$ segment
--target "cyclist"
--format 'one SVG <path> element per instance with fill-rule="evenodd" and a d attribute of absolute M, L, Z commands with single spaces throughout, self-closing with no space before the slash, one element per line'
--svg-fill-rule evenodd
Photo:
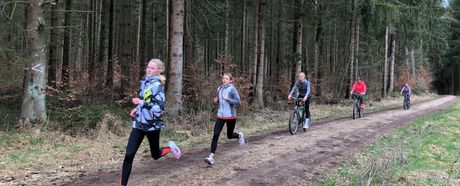
<path fill-rule="evenodd" d="M 405 98 L 407 95 L 407 99 L 410 103 L 410 98 L 411 90 L 410 86 L 408 84 L 407 82 L 402 88 L 401 93 Z"/>
<path fill-rule="evenodd" d="M 291 100 L 292 96 L 292 94 L 296 91 L 297 87 L 299 89 L 299 93 L 297 98 L 302 98 L 302 101 L 305 102 L 305 108 L 303 113 L 304 117 L 304 123 L 303 130 L 306 131 L 310 126 L 310 111 L 309 109 L 311 97 L 310 94 L 310 82 L 305 78 L 305 74 L 304 72 L 300 72 L 298 76 L 298 81 L 296 81 L 290 92 L 288 96 L 288 100 Z"/>
<path fill-rule="evenodd" d="M 360 104 L 359 104 L 361 109 L 364 109 L 365 107 L 365 106 L 363 98 L 366 93 L 366 87 L 367 89 L 365 82 L 361 80 L 361 79 L 358 75 L 357 79 L 353 85 L 351 90 L 350 94 L 354 94 L 352 93 L 355 92 Z"/>

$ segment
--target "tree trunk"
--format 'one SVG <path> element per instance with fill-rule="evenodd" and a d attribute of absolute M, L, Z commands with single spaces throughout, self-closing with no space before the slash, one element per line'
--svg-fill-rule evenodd
<path fill-rule="evenodd" d="M 150 34 L 151 32 L 151 36 L 152 40 L 150 42 L 151 47 L 149 47 L 150 49 L 148 52 L 148 56 L 150 57 L 154 57 L 160 58 L 158 47 L 157 28 L 158 23 L 157 18 L 158 20 L 154 2 L 151 2 L 151 11 L 150 9 L 152 20 L 151 25 L 152 23 Z"/>
<path fill-rule="evenodd" d="M 90 83 L 94 78 L 94 73 L 96 62 L 96 49 L 95 51 L 96 43 L 95 38 L 96 33 L 96 29 L 95 25 L 96 21 L 96 13 L 97 5 L 96 0 L 91 0 L 91 13 L 89 14 L 88 21 L 88 72 Z"/>
<path fill-rule="evenodd" d="M 147 0 L 142 0 L 139 4 L 138 28 L 137 37 L 137 43 L 136 48 L 137 46 L 136 55 L 136 62 L 139 66 L 139 77 L 142 77 L 145 73 L 146 66 L 149 59 L 145 59 L 145 55 L 147 51 L 146 48 L 147 50 L 146 40 L 148 40 L 148 35 L 147 37 L 145 33 L 146 27 L 146 18 Z"/>
<path fill-rule="evenodd" d="M 169 37 L 170 35 L 169 57 L 170 61 L 168 71 L 168 86 L 167 97 L 168 109 L 171 113 L 175 114 L 179 113 L 182 109 L 182 95 L 183 63 L 183 48 L 184 26 L 184 0 L 171 0 L 170 25 L 171 27 Z"/>
<path fill-rule="evenodd" d="M 50 41 L 49 51 L 48 76 L 48 85 L 54 88 L 56 88 L 56 74 L 57 64 L 59 64 L 60 60 L 59 60 L 60 38 L 60 29 L 59 31 L 60 14 L 58 10 L 60 9 L 59 2 L 59 0 L 56 0 L 56 3 L 52 6 L 51 19 Z"/>
<path fill-rule="evenodd" d="M 383 72 L 384 70 L 383 77 L 383 88 L 382 97 L 386 97 L 387 92 L 388 76 L 388 45 L 389 29 L 387 25 L 385 28 L 385 41 L 384 60 L 384 67 Z"/>
<path fill-rule="evenodd" d="M 131 49 L 131 38 L 130 38 L 132 33 L 131 20 L 131 1 L 124 1 L 122 12 L 121 23 L 120 44 L 119 46 L 121 74 L 121 90 L 122 92 L 129 91 L 130 89 L 130 68 L 132 56 Z"/>
<path fill-rule="evenodd" d="M 350 42 L 349 46 L 350 50 L 349 72 L 349 87 L 352 87 L 353 84 L 355 79 L 354 74 L 355 76 L 354 72 L 355 52 L 356 32 L 356 14 L 357 4 L 357 0 L 353 0 L 352 5 L 352 15 L 350 29 L 351 29 L 350 36 Z M 346 93 L 348 94 L 349 92 L 347 91 Z M 350 96 L 349 94 L 348 98 Z"/>
<path fill-rule="evenodd" d="M 172 0 L 166 0 L 166 12 L 165 17 L 166 15 L 165 25 L 166 23 L 165 30 L 165 36 L 164 45 L 167 49 L 165 52 L 165 60 L 166 66 L 169 66 L 169 61 L 170 61 L 169 57 L 170 39 L 170 33 L 171 27 L 170 23 L 172 22 L 171 19 L 171 3 Z M 169 74 L 169 70 L 167 67 L 166 72 L 167 73 Z M 167 90 L 167 87 L 166 88 Z"/>
<path fill-rule="evenodd" d="M 296 1 L 297 5 L 297 7 L 295 11 L 294 33 L 294 47 L 296 56 L 295 75 L 296 76 L 301 72 L 302 62 L 302 44 L 303 36 L 302 38 L 303 22 L 303 0 L 299 0 L 301 1 Z"/>
<path fill-rule="evenodd" d="M 416 66 L 415 55 L 415 51 L 414 47 L 411 47 L 410 52 L 411 69 L 412 71 L 411 70 L 412 74 L 411 72 L 412 75 L 412 82 L 417 82 L 415 81 L 416 79 Z"/>
<path fill-rule="evenodd" d="M 254 28 L 253 35 L 254 33 L 253 50 L 253 64 L 252 68 L 250 68 L 251 79 L 253 86 L 254 91 L 256 88 L 255 89 L 257 82 L 256 83 L 257 69 L 257 63 L 259 54 L 258 47 L 259 42 L 258 44 L 259 39 L 258 38 L 259 20 L 259 13 L 260 15 L 259 8 L 259 0 L 256 0 L 254 6 L 255 6 L 254 17 Z"/>
<path fill-rule="evenodd" d="M 313 35 L 314 35 L 314 51 L 313 63 L 314 73 L 312 82 L 314 82 L 316 93 L 318 96 L 319 91 L 317 91 L 319 87 L 319 67 L 319 49 L 321 30 L 321 19 L 320 17 L 315 26 Z M 317 17 L 319 13 L 319 4 L 318 0 L 315 0 L 314 3 L 314 13 Z"/>
<path fill-rule="evenodd" d="M 26 56 L 33 63 L 25 71 L 23 102 L 22 101 L 21 116 L 21 121 L 25 124 L 31 124 L 45 121 L 47 117 L 46 110 L 46 82 L 45 77 L 47 69 L 46 67 L 47 63 L 46 51 L 46 46 L 42 36 L 45 28 L 43 20 L 44 20 L 43 10 L 40 4 L 41 0 L 27 0 L 28 4 L 26 8 L 27 15 L 26 20 L 26 41 L 27 47 Z"/>
<path fill-rule="evenodd" d="M 109 18 L 108 45 L 108 50 L 107 54 L 108 58 L 107 65 L 107 72 L 106 85 L 113 88 L 113 62 L 115 58 L 114 57 L 113 51 L 114 29 L 115 21 L 114 14 L 115 0 L 110 0 L 109 14 Z"/>
<path fill-rule="evenodd" d="M 247 40 L 246 36 L 247 32 L 247 25 L 246 6 L 246 0 L 243 0 L 243 11 L 241 23 L 241 57 L 240 62 L 241 62 L 239 67 L 241 70 L 242 74 L 246 74 L 246 58 L 247 52 L 246 54 L 247 46 Z"/>
<path fill-rule="evenodd" d="M 70 87 L 69 82 L 69 70 L 71 55 L 70 57 L 71 51 L 71 38 L 72 30 L 70 27 L 72 23 L 72 14 L 70 10 L 72 10 L 72 0 L 66 0 L 65 3 L 66 8 L 65 17 L 65 21 L 64 25 L 66 28 L 65 27 L 64 38 L 63 54 L 62 71 L 62 81 L 64 87 L 68 88 Z"/>
<path fill-rule="evenodd" d="M 410 69 L 410 57 L 409 48 L 408 50 L 407 46 L 403 49 L 405 49 L 405 64 L 408 69 Z"/>
<path fill-rule="evenodd" d="M 395 35 L 392 35 L 391 40 L 391 48 L 390 65 L 390 79 L 388 93 L 390 96 L 393 91 L 394 87 L 394 75 L 395 57 L 395 50 L 396 46 Z"/>
<path fill-rule="evenodd" d="M 101 17 L 99 35 L 99 47 L 98 54 L 99 52 L 97 70 L 102 70 L 101 66 L 104 64 L 107 59 L 107 41 L 106 37 L 107 33 L 107 24 L 105 23 L 109 22 L 109 16 L 108 12 L 107 7 L 109 7 L 109 0 L 104 0 L 102 1 L 101 12 Z M 98 77 L 100 78 L 96 80 L 98 84 L 102 84 L 104 82 L 104 78 Z"/>
<path fill-rule="evenodd" d="M 229 47 L 229 25 L 230 19 L 229 15 L 230 7 L 229 0 L 225 0 L 225 28 L 224 45 L 224 53 L 226 54 L 230 54 Z"/>
<path fill-rule="evenodd" d="M 195 47 L 196 49 L 195 42 L 195 23 L 193 17 L 194 17 L 192 8 L 195 4 L 195 0 L 190 0 L 185 2 L 186 4 L 186 12 L 185 23 L 186 21 L 185 28 L 185 39 L 184 45 L 185 53 L 184 55 L 185 59 L 184 64 L 187 64 L 192 65 L 196 63 L 195 54 Z M 185 68 L 187 68 L 187 65 L 185 65 Z"/>
<path fill-rule="evenodd" d="M 359 66 L 358 60 L 359 58 L 359 47 L 360 29 L 360 15 L 358 14 L 356 19 L 355 30 L 355 63 L 355 69 L 354 67 L 355 73 L 354 78 L 356 79 L 359 75 L 360 77 Z"/>
<path fill-rule="evenodd" d="M 256 104 L 258 108 L 263 108 L 264 106 L 263 86 L 264 82 L 264 62 L 265 32 L 265 3 L 267 3 L 263 0 L 261 0 L 259 5 L 260 5 L 259 25 L 260 25 L 258 30 L 259 40 L 259 45 L 258 43 L 259 48 L 259 52 L 257 74 L 256 95 Z"/>

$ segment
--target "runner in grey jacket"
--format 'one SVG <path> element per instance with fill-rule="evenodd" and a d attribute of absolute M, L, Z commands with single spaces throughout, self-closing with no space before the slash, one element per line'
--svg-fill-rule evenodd
<path fill-rule="evenodd" d="M 240 104 L 240 97 L 235 87 L 231 84 L 226 84 L 228 85 L 222 85 L 217 89 L 218 93 L 219 109 L 218 107 L 217 117 L 221 119 L 235 119 L 236 117 L 236 111 L 235 106 L 239 106 Z M 223 95 L 227 95 L 228 97 L 226 100 Z"/>
<path fill-rule="evenodd" d="M 212 140 L 210 153 L 208 157 L 204 161 L 210 165 L 214 165 L 214 155 L 217 148 L 217 144 L 219 136 L 222 130 L 225 123 L 227 123 L 227 135 L 228 139 L 239 139 L 240 145 L 244 145 L 244 137 L 242 132 L 236 133 L 234 130 L 236 123 L 236 115 L 237 117 L 235 106 L 240 106 L 240 97 L 235 87 L 231 84 L 232 80 L 231 74 L 225 73 L 222 78 L 222 84 L 217 90 L 217 95 L 214 99 L 214 101 L 219 103 L 216 122 L 214 128 L 214 132 Z"/>

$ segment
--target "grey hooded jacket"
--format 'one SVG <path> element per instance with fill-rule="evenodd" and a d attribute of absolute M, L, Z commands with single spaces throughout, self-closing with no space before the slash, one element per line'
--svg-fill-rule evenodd
<path fill-rule="evenodd" d="M 236 111 L 235 107 L 240 105 L 240 98 L 239 94 L 237 90 L 232 84 L 225 85 L 227 86 L 221 85 L 217 90 L 218 92 L 219 106 L 217 114 L 217 117 L 223 119 L 235 119 L 237 114 Z M 228 99 L 226 100 L 224 99 L 224 95 L 228 95 Z"/>

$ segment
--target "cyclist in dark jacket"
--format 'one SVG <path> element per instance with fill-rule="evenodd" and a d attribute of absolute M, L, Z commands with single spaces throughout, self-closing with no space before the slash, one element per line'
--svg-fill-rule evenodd
<path fill-rule="evenodd" d="M 407 99 L 410 101 L 411 88 L 410 87 L 407 82 L 402 88 L 401 93 L 403 96 L 407 96 Z"/>
<path fill-rule="evenodd" d="M 290 92 L 288 96 L 288 100 L 291 100 L 293 94 L 294 94 L 297 88 L 299 93 L 297 98 L 302 98 L 302 101 L 305 102 L 304 116 L 305 116 L 303 129 L 306 130 L 310 127 L 310 111 L 309 109 L 311 97 L 310 94 L 310 82 L 305 78 L 305 74 L 304 72 L 300 72 L 298 77 L 298 81 L 296 81 Z"/>

